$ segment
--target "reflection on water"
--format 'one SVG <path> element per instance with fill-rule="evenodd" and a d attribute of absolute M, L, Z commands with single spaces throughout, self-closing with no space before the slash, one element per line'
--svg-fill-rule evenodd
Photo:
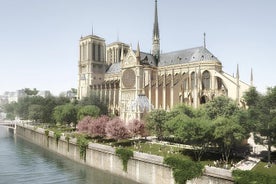
<path fill-rule="evenodd" d="M 131 184 L 136 183 L 126 179 L 83 165 L 57 155 L 39 147 L 11 134 L 7 128 L 0 127 L 0 184 L 18 183 L 23 184 L 62 184 Z"/>

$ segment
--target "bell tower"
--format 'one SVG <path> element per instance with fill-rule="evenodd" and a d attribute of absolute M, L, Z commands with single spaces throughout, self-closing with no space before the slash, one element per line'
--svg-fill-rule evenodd
<path fill-rule="evenodd" d="M 104 79 L 104 75 L 106 67 L 106 61 L 105 57 L 106 57 L 105 53 L 106 47 L 105 40 L 95 35 L 90 35 L 85 37 L 81 37 L 80 41 L 79 42 L 79 62 L 78 66 L 79 70 L 78 85 L 78 99 L 81 99 L 90 95 L 91 94 L 91 90 L 93 85 L 97 85 L 103 83 Z"/>

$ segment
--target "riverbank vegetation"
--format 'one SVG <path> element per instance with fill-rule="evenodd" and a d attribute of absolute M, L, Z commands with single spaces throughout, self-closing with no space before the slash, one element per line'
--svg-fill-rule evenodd
<path fill-rule="evenodd" d="M 5 109 L 10 118 L 18 117 L 40 123 L 45 128 L 58 132 L 72 133 L 85 134 L 88 140 L 110 145 L 116 147 L 123 147 L 130 150 L 143 152 L 167 157 L 176 156 L 210 165 L 218 165 L 229 168 L 236 162 L 252 152 L 245 141 L 253 131 L 257 142 L 268 147 L 266 159 L 269 169 L 274 158 L 271 158 L 271 147 L 276 145 L 276 87 L 268 89 L 266 94 L 260 94 L 255 88 L 251 88 L 244 96 L 242 103 L 247 104 L 246 108 L 238 105 L 240 104 L 224 96 L 216 97 L 197 109 L 182 105 L 177 106 L 168 112 L 164 110 L 158 109 L 154 110 L 147 114 L 143 120 L 134 120 L 126 123 L 117 117 L 108 113 L 107 105 L 101 102 L 97 96 L 93 95 L 80 101 L 70 99 L 62 97 L 53 97 L 51 96 L 44 98 L 36 96 L 28 96 L 19 100 L 18 103 L 6 104 Z"/>

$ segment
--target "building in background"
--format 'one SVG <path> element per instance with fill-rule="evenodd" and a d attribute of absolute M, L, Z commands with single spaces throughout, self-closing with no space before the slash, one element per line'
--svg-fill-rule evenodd
<path fill-rule="evenodd" d="M 78 90 L 78 100 L 93 94 L 99 96 L 102 101 L 108 104 L 110 112 L 118 113 L 123 120 L 140 119 L 144 114 L 152 109 L 160 109 L 169 110 L 178 104 L 186 104 L 196 108 L 217 96 L 224 95 L 236 100 L 238 104 L 243 105 L 242 96 L 247 89 L 251 86 L 241 81 L 239 77 L 239 69 L 237 65 L 237 72 L 235 77 L 226 73 L 222 69 L 222 63 L 206 47 L 204 33 L 204 41 L 202 46 L 166 53 L 160 53 L 160 36 L 158 22 L 157 0 L 155 0 L 155 6 L 152 45 L 152 49 L 151 53 L 141 52 L 138 43 L 135 51 L 127 44 L 120 42 L 115 42 L 107 45 L 104 39 L 93 34 L 88 36 L 82 37 L 79 42 L 80 54 L 78 64 L 79 69 Z"/>

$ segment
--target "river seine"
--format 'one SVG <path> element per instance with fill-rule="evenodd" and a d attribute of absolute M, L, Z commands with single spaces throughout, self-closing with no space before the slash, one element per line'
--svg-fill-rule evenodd
<path fill-rule="evenodd" d="M 135 184 L 135 182 L 92 168 L 75 162 L 52 153 L 40 147 L 30 143 L 19 137 L 13 135 L 8 128 L 0 126 L 0 184 Z"/>

